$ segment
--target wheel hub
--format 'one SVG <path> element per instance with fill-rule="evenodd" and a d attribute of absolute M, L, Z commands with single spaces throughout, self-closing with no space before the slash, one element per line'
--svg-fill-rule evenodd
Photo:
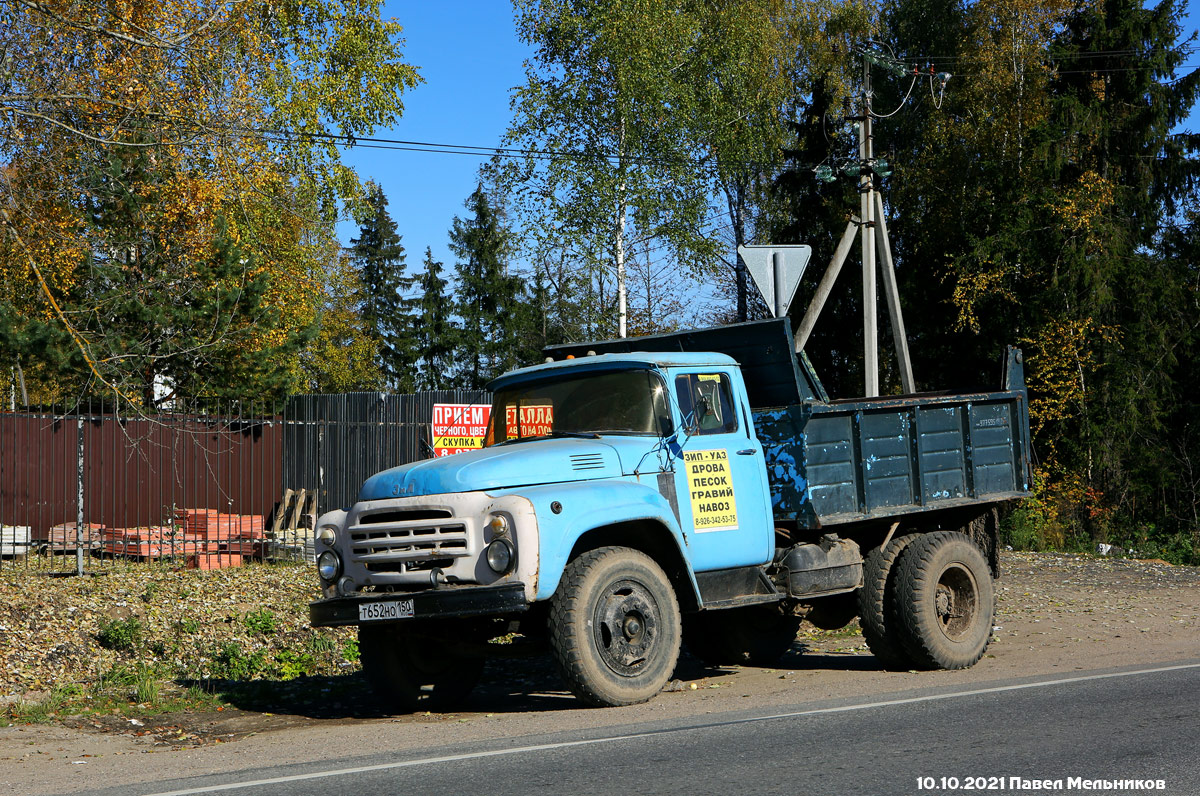
<path fill-rule="evenodd" d="M 633 581 L 621 581 L 609 587 L 598 602 L 593 621 L 593 628 L 600 657 L 609 668 L 621 675 L 636 676 L 649 657 L 656 639 L 658 607 L 653 597 L 645 587 Z"/>
<path fill-rule="evenodd" d="M 969 634 L 977 612 L 978 586 L 969 570 L 961 566 L 955 565 L 947 568 L 939 578 L 936 589 L 934 607 L 938 620 L 938 624 L 944 634 L 949 638 L 956 641 Z"/>
<path fill-rule="evenodd" d="M 943 618 L 949 617 L 952 613 L 953 595 L 945 586 L 939 585 L 936 596 L 936 610 L 939 616 Z"/>
<path fill-rule="evenodd" d="M 625 620 L 623 629 L 625 637 L 627 641 L 636 641 L 641 634 L 644 627 L 639 616 L 628 615 Z"/>

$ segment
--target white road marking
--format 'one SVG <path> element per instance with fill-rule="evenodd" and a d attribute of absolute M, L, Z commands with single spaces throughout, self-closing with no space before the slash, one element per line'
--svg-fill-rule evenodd
<path fill-rule="evenodd" d="M 1200 663 L 1190 663 L 1129 671 L 1078 676 L 1011 685 L 990 687 L 923 696 L 807 710 L 730 720 L 697 725 L 575 741 L 568 741 L 419 759 L 397 762 L 332 770 L 151 794 L 146 796 L 185 796 L 258 787 L 355 774 L 554 750 L 639 739 L 674 733 L 810 716 L 841 713 L 895 706 L 1101 680 L 1200 668 Z"/>

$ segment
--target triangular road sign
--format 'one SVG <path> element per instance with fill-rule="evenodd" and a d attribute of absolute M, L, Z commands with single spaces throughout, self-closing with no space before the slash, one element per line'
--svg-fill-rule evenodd
<path fill-rule="evenodd" d="M 799 283 L 811 256 L 811 247 L 804 245 L 742 245 L 737 250 L 764 299 L 778 318 L 786 315 Z M 776 272 L 774 256 L 777 252 L 780 257 L 778 276 Z M 777 278 L 780 283 L 778 291 L 776 283 Z"/>

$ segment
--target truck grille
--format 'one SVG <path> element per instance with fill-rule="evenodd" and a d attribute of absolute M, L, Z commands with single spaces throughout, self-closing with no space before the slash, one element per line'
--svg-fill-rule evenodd
<path fill-rule="evenodd" d="M 465 523 L 454 518 L 448 510 L 415 510 L 387 511 L 359 516 L 357 523 L 348 528 L 350 544 L 350 558 L 372 572 L 415 572 L 450 566 L 455 558 L 469 556 L 468 531 Z"/>

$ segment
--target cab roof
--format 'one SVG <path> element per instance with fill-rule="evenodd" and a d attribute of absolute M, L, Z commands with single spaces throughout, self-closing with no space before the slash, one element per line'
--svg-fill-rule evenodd
<path fill-rule="evenodd" d="M 486 386 L 492 392 L 523 382 L 552 378 L 567 372 L 576 373 L 613 371 L 662 367 L 672 368 L 709 367 L 723 367 L 736 366 L 737 362 L 730 356 L 714 352 L 636 352 L 601 354 L 564 359 L 511 371 L 495 379 Z"/>

